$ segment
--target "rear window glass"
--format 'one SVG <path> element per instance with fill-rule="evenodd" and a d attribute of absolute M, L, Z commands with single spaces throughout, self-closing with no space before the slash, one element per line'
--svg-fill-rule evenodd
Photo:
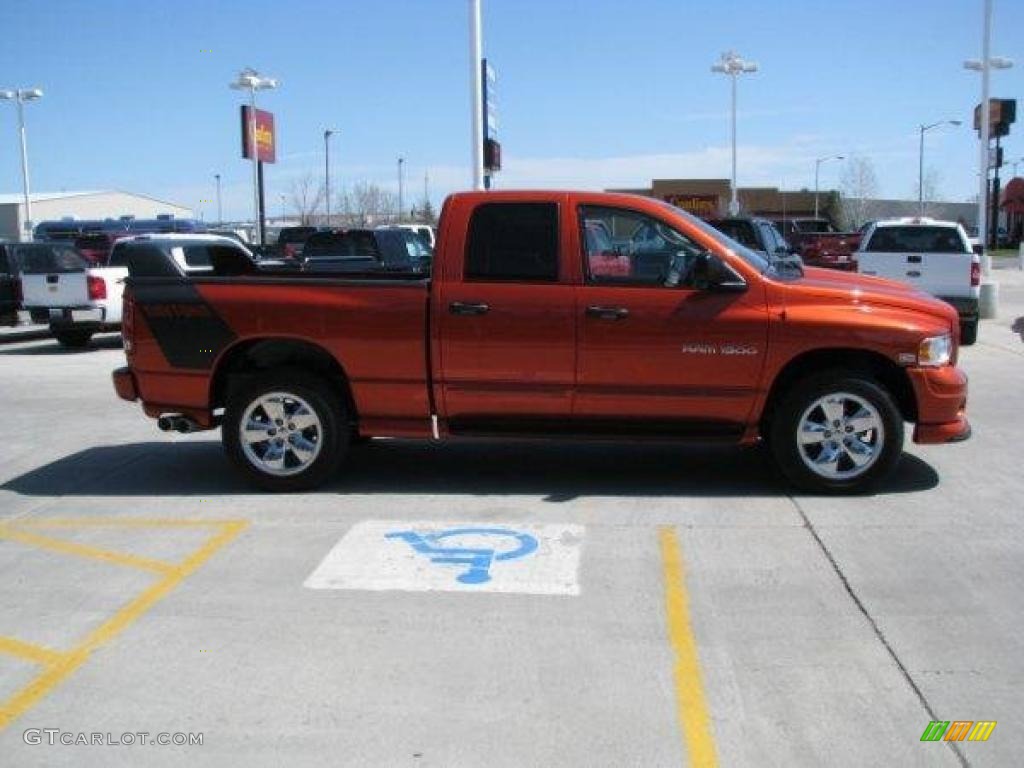
<path fill-rule="evenodd" d="M 76 238 L 74 243 L 76 248 L 83 249 L 105 249 L 109 248 L 111 241 L 107 235 L 103 234 L 91 234 L 80 236 Z"/>
<path fill-rule="evenodd" d="M 278 237 L 278 244 L 294 244 L 306 242 L 309 237 L 316 232 L 316 227 L 295 227 L 291 228 L 286 228 L 281 230 Z"/>
<path fill-rule="evenodd" d="M 796 220 L 793 225 L 801 232 L 806 233 L 829 233 L 835 231 L 827 220 Z"/>
<path fill-rule="evenodd" d="M 867 244 L 866 250 L 870 252 L 884 252 L 907 253 L 918 252 L 941 253 L 963 253 L 968 251 L 956 228 L 951 227 L 907 226 L 878 227 Z"/>
<path fill-rule="evenodd" d="M 326 257 L 343 258 L 349 257 L 356 258 L 380 258 L 380 252 L 373 232 L 320 232 L 313 235 L 306 240 L 303 255 L 308 258 Z"/>
<path fill-rule="evenodd" d="M 763 250 L 763 246 L 758 240 L 752 224 L 746 221 L 721 221 L 717 222 L 713 222 L 713 226 L 724 234 L 736 241 L 750 248 L 757 250 Z"/>
<path fill-rule="evenodd" d="M 84 259 L 71 247 L 57 244 L 49 245 L 19 246 L 15 252 L 22 266 L 22 271 L 26 274 L 42 274 L 67 273 L 84 271 L 88 265 Z"/>
<path fill-rule="evenodd" d="M 554 203 L 490 203 L 481 205 L 474 211 L 470 224 L 466 255 L 465 276 L 466 280 L 495 281 L 554 282 L 558 281 L 558 209 Z"/>

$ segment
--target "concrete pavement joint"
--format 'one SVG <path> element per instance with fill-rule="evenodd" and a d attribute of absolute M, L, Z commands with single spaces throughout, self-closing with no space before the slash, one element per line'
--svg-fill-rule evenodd
<path fill-rule="evenodd" d="M 802 506 L 796 498 L 788 496 L 802 519 L 804 527 L 810 534 L 842 584 L 844 589 L 859 611 L 869 623 L 876 637 L 896 665 L 899 671 L 918 699 L 931 721 L 939 720 L 928 700 L 884 634 L 881 628 L 857 594 L 832 553 L 816 530 Z M 964 768 L 970 768 L 970 762 L 954 741 L 945 741 Z"/>

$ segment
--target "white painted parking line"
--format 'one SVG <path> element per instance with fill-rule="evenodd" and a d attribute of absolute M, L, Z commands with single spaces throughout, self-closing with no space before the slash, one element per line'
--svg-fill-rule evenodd
<path fill-rule="evenodd" d="M 421 521 L 367 520 L 354 525 L 338 542 L 304 583 L 307 588 L 366 590 L 492 592 L 550 595 L 579 595 L 578 566 L 585 530 L 583 526 L 563 524 L 480 523 Z"/>

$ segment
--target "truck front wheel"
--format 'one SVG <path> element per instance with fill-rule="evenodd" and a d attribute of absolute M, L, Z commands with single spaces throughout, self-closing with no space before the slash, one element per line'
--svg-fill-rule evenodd
<path fill-rule="evenodd" d="M 222 430 L 222 442 L 229 457 L 245 475 L 263 489 L 275 492 L 287 492 L 311 489 L 324 483 L 337 469 L 347 451 L 350 433 L 342 402 L 324 380 L 301 371 L 281 369 L 246 378 L 230 392 L 226 405 Z"/>
<path fill-rule="evenodd" d="M 978 334 L 978 318 L 961 322 L 960 327 L 960 342 L 962 346 L 969 346 L 976 343 Z"/>
<path fill-rule="evenodd" d="M 799 487 L 813 492 L 844 493 L 864 491 L 891 473 L 900 457 L 904 440 L 903 419 L 890 394 L 875 381 L 856 372 L 830 371 L 801 380 L 780 399 L 775 413 L 771 414 L 770 447 L 776 463 L 787 478 Z"/>

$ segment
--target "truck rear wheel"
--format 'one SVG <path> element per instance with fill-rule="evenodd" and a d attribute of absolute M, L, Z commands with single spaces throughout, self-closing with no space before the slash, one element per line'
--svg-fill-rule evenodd
<path fill-rule="evenodd" d="M 781 400 L 771 422 L 769 439 L 771 451 L 780 470 L 795 485 L 809 491 L 831 493 L 852 493 L 864 491 L 891 473 L 901 455 L 904 438 L 903 419 L 890 394 L 875 381 L 856 372 L 836 370 L 812 376 L 796 384 Z"/>
<path fill-rule="evenodd" d="M 337 470 L 349 447 L 350 431 L 341 400 L 324 380 L 301 371 L 282 369 L 246 378 L 228 396 L 222 428 L 222 443 L 231 460 L 245 475 L 263 489 L 275 492 L 289 492 L 310 489 L 323 484 Z"/>
<path fill-rule="evenodd" d="M 87 346 L 93 334 L 91 331 L 75 330 L 53 330 L 53 334 L 59 343 L 63 346 L 69 348 L 82 348 Z"/>

